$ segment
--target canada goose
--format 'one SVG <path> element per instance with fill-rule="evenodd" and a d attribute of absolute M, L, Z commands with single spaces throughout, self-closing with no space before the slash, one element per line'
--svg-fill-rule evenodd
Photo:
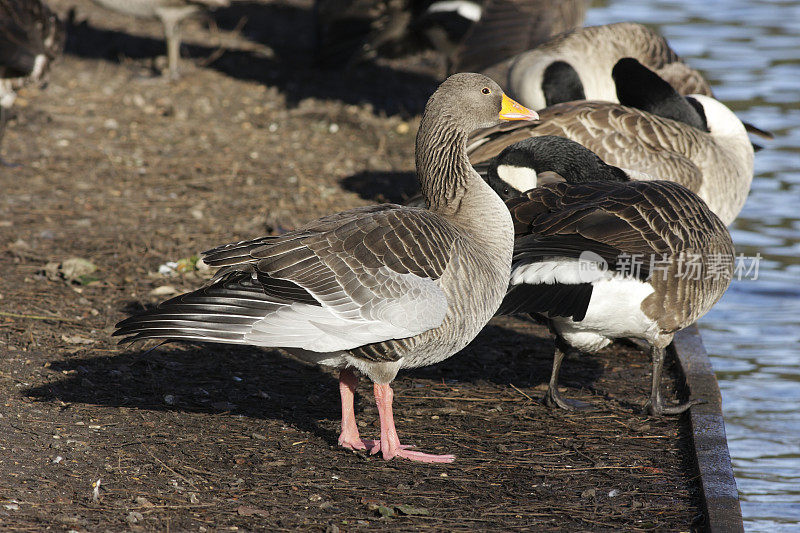
<path fill-rule="evenodd" d="M 210 266 L 223 267 L 206 287 L 161 303 L 157 308 L 119 323 L 115 335 L 125 336 L 123 342 L 151 338 L 194 340 L 284 348 L 304 360 L 341 369 L 342 430 L 338 443 L 347 448 L 381 451 L 385 460 L 397 456 L 425 462 L 451 462 L 454 456 L 425 454 L 401 445 L 393 422 L 391 382 L 400 369 L 429 365 L 450 357 L 473 339 L 496 311 L 507 289 L 513 245 L 512 222 L 503 202 L 471 167 L 464 152 L 469 131 L 505 120 L 524 120 L 537 116 L 504 95 L 498 85 L 483 75 L 467 73 L 450 76 L 433 94 L 426 105 L 416 142 L 417 175 L 430 209 L 421 209 L 389 204 L 364 207 L 325 217 L 286 234 L 221 246 L 206 253 L 204 259 Z M 351 369 L 357 369 L 372 379 L 381 422 L 381 440 L 361 440 L 353 412 L 353 396 L 357 381 Z"/>
<path fill-rule="evenodd" d="M 229 0 L 93 0 L 96 4 L 113 11 L 123 14 L 141 18 L 157 19 L 163 23 L 167 49 L 169 75 L 175 79 L 178 75 L 178 66 L 181 40 L 179 26 L 182 20 L 204 9 L 210 9 L 229 6 Z"/>
<path fill-rule="evenodd" d="M 488 0 L 484 6 L 479 21 L 472 25 L 459 46 L 453 60 L 452 71 L 480 71 L 495 64 L 498 58 L 509 58 L 526 51 L 546 41 L 554 35 L 580 27 L 584 22 L 588 0 Z"/>
<path fill-rule="evenodd" d="M 479 168 L 509 145 L 529 137 L 555 135 L 568 138 L 579 143 L 595 153 L 608 164 L 680 183 L 699 195 L 726 225 L 731 223 L 741 210 L 748 195 L 753 176 L 753 149 L 742 122 L 725 106 L 713 98 L 701 95 L 682 97 L 668 84 L 637 62 L 620 61 L 614 72 L 638 72 L 636 76 L 626 75 L 619 85 L 621 98 L 645 109 L 643 110 L 609 102 L 579 101 L 557 104 L 540 111 L 541 122 L 534 124 L 521 123 L 511 127 L 496 127 L 476 132 L 471 136 L 468 152 L 471 162 Z M 655 116 L 649 109 L 664 116 Z M 635 179 L 649 179 L 646 175 Z"/>
<path fill-rule="evenodd" d="M 0 0 L 0 142 L 1 144 L 8 117 L 8 113 L 16 98 L 16 91 L 28 84 L 41 82 L 50 64 L 63 50 L 65 34 L 63 24 L 42 0 Z"/>
<path fill-rule="evenodd" d="M 546 402 L 568 409 L 572 407 L 558 394 L 558 376 L 562 360 L 569 351 L 595 352 L 617 338 L 640 338 L 650 343 L 653 368 L 650 398 L 645 408 L 653 415 L 679 414 L 698 401 L 665 407 L 659 388 L 666 347 L 672 340 L 675 332 L 695 322 L 717 302 L 731 283 L 734 250 L 728 230 L 699 197 L 677 183 L 666 181 L 626 181 L 623 170 L 607 166 L 586 148 L 561 137 L 540 137 L 520 143 L 527 149 L 530 174 L 542 176 L 548 182 L 506 201 L 515 225 L 514 256 L 509 290 L 497 314 L 530 313 L 545 317 L 557 341 Z M 502 188 L 503 165 L 521 168 L 522 162 L 518 144 L 502 153 L 489 170 L 488 182 L 507 194 L 509 189 Z M 547 163 L 564 155 L 572 160 L 566 164 Z M 587 181 L 594 174 L 605 181 Z"/>
<path fill-rule="evenodd" d="M 616 87 L 611 75 L 613 66 L 623 57 L 632 57 L 670 83 L 681 95 L 696 94 L 712 96 L 711 88 L 701 74 L 687 65 L 670 47 L 665 38 L 647 27 L 637 23 L 623 22 L 607 25 L 584 27 L 560 34 L 532 49 L 516 56 L 484 71 L 525 105 L 537 109 L 563 102 L 586 99 L 618 102 Z"/>

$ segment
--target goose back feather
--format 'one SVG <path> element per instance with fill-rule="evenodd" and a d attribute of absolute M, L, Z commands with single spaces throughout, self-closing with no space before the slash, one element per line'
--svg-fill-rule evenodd
<path fill-rule="evenodd" d="M 526 284 L 523 265 L 550 260 L 554 257 L 573 260 L 571 266 L 576 266 L 583 252 L 590 251 L 607 263 L 609 273 L 625 270 L 620 262 L 637 256 L 642 262 L 640 268 L 628 276 L 649 283 L 654 290 L 642 302 L 642 312 L 659 326 L 657 332 L 646 340 L 655 342 L 693 323 L 716 303 L 730 283 L 734 250 L 729 234 L 721 222 L 698 197 L 680 185 L 666 181 L 638 182 L 605 182 L 579 184 L 561 183 L 539 187 L 508 203 L 515 225 L 516 238 L 510 295 Z M 561 310 L 562 315 L 578 321 L 585 320 L 591 293 L 590 289 L 572 310 Z M 518 300 L 512 308 L 506 298 L 500 313 L 526 311 L 547 312 L 547 308 L 529 309 Z M 570 275 L 560 272 L 551 279 L 557 287 L 560 277 Z M 698 271 L 684 276 L 690 262 Z M 718 268 L 720 260 L 724 262 L 718 276 L 709 269 Z M 612 278 L 606 275 L 594 283 L 602 283 Z M 524 291 L 535 293 L 528 284 Z M 625 336 L 624 331 L 610 337 Z"/>

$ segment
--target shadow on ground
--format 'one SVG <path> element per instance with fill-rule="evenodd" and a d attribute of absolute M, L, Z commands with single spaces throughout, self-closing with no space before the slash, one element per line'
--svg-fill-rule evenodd
<path fill-rule="evenodd" d="M 362 171 L 342 179 L 340 183 L 343 189 L 356 193 L 362 198 L 373 202 L 382 203 L 386 202 L 403 204 L 419 192 L 418 181 L 414 172 L 383 171 Z"/>
<path fill-rule="evenodd" d="M 274 86 L 284 92 L 291 106 L 308 97 L 339 100 L 349 104 L 371 104 L 376 112 L 413 116 L 421 112 L 428 97 L 439 83 L 436 77 L 396 68 L 380 60 L 362 63 L 346 70 L 327 70 L 316 67 L 313 56 L 313 16 L 311 10 L 289 5 L 238 2 L 227 8 L 221 9 L 207 15 L 213 26 L 230 31 L 238 30 L 239 34 L 251 43 L 246 49 L 220 49 L 215 46 L 196 44 L 199 39 L 208 39 L 206 35 L 198 36 L 185 32 L 182 53 L 184 59 L 195 58 L 200 64 L 210 61 L 206 67 L 218 70 L 231 77 Z M 164 40 L 133 35 L 123 32 L 98 28 L 85 21 L 69 24 L 66 53 L 82 57 L 120 62 L 125 58 L 140 60 L 165 54 Z"/>
<path fill-rule="evenodd" d="M 336 435 L 320 426 L 319 420 L 337 420 L 339 416 L 338 388 L 334 375 L 284 356 L 277 352 L 257 348 L 214 344 L 171 344 L 148 351 L 135 347 L 116 355 L 58 359 L 50 362 L 50 369 L 67 375 L 63 379 L 26 390 L 25 395 L 44 401 L 57 400 L 69 403 L 80 403 L 163 411 L 214 413 L 227 412 L 248 417 L 281 420 L 335 443 Z M 464 352 L 437 365 L 402 373 L 398 377 L 438 382 L 510 385 L 529 387 L 547 382 L 550 370 L 552 345 L 547 339 L 497 326 L 488 326 Z M 589 390 L 602 371 L 595 358 L 584 358 L 577 364 L 566 364 L 562 374 L 562 383 Z M 361 380 L 361 394 L 369 395 L 368 379 Z"/>

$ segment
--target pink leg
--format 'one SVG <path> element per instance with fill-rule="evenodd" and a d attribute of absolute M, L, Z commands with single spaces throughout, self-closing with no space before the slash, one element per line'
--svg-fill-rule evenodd
<path fill-rule="evenodd" d="M 338 441 L 339 445 L 349 449 L 360 450 L 365 450 L 371 448 L 377 444 L 375 441 L 363 440 L 360 437 L 354 413 L 354 396 L 358 381 L 357 377 L 350 369 L 342 369 L 339 375 L 339 386 L 340 390 L 342 414 L 341 431 Z"/>
<path fill-rule="evenodd" d="M 374 393 L 379 412 L 381 428 L 381 438 L 379 444 L 379 448 L 383 455 L 384 459 L 389 460 L 396 456 L 416 461 L 436 463 L 450 463 L 456 458 L 452 455 L 435 455 L 407 449 L 413 446 L 401 444 L 394 424 L 392 407 L 393 397 L 393 392 L 389 384 L 382 384 L 374 383 Z M 377 445 L 370 452 L 374 454 L 379 450 Z"/>

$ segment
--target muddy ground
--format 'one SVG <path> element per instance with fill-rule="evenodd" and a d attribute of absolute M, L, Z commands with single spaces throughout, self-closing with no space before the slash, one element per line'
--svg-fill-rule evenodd
<path fill-rule="evenodd" d="M 159 267 L 222 243 L 288 229 L 319 215 L 377 201 L 401 201 L 414 191 L 413 142 L 419 112 L 443 67 L 433 55 L 362 66 L 347 73 L 316 71 L 309 60 L 311 17 L 308 3 L 240 3 L 185 26 L 183 78 L 169 83 L 158 76 L 163 50 L 159 24 L 110 14 L 85 1 L 52 1 L 60 13 L 76 7 L 66 55 L 53 69 L 48 87 L 23 91 L 3 146 L 3 157 L 21 166 L 0 169 L 0 399 L 0 527 L 4 530 L 108 531 L 131 530 L 215 531 L 260 530 L 362 531 L 371 530 L 691 530 L 701 519 L 685 421 L 639 415 L 648 390 L 649 363 L 644 352 L 617 344 L 596 356 L 567 361 L 561 377 L 565 395 L 592 403 L 591 413 L 554 412 L 539 403 L 549 374 L 552 345 L 544 329 L 517 319 L 495 320 L 463 353 L 437 366 L 401 374 L 395 384 L 397 422 L 402 438 L 428 452 L 457 454 L 457 462 L 444 466 L 385 460 L 337 448 L 338 394 L 334 376 L 265 350 L 215 345 L 166 345 L 148 353 L 141 347 L 121 349 L 109 335 L 118 319 L 202 282 L 203 272 L 159 274 Z M 377 415 L 366 382 L 356 408 L 366 437 L 378 432 Z M 95 272 L 70 271 L 70 258 L 81 258 L 99 267 Z"/>

